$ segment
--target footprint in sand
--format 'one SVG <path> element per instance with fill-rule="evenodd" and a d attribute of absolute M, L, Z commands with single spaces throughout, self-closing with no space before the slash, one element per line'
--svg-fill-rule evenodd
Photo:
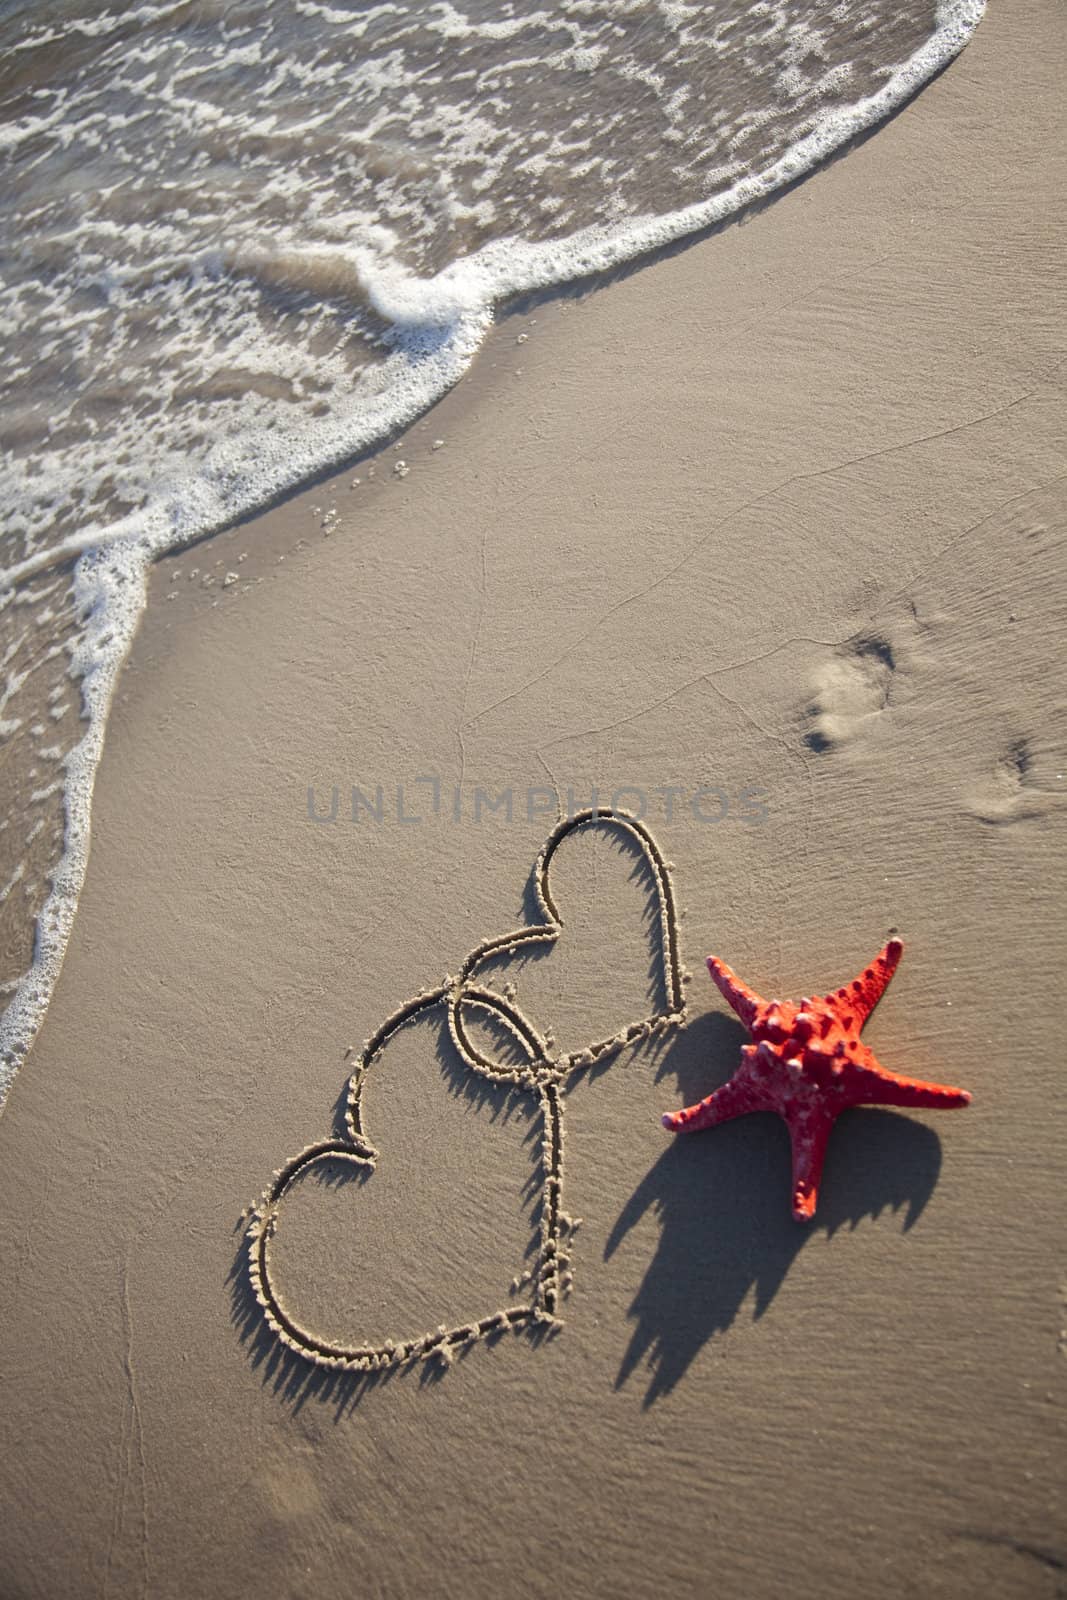
<path fill-rule="evenodd" d="M 1045 809 L 1045 799 L 1037 779 L 1034 748 L 1025 737 L 1019 737 L 1006 744 L 994 759 L 988 772 L 973 785 L 967 800 L 967 809 L 980 820 L 991 825 L 1002 825 L 1042 815 Z"/>
<path fill-rule="evenodd" d="M 827 751 L 851 741 L 880 713 L 890 705 L 895 693 L 898 662 L 891 644 L 879 635 L 869 633 L 847 642 L 817 672 L 813 697 L 807 709 L 808 724 L 805 741 L 809 748 L 817 752 Z"/>

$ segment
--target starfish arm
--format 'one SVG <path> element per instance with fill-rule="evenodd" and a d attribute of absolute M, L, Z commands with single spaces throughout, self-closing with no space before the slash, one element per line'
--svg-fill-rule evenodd
<path fill-rule="evenodd" d="M 828 1140 L 835 1119 L 833 1114 L 818 1106 L 793 1106 L 785 1114 L 792 1147 L 792 1210 L 794 1219 L 799 1222 L 810 1221 L 814 1215 Z"/>
<path fill-rule="evenodd" d="M 830 1006 L 846 1005 L 855 1016 L 857 1028 L 861 1028 L 877 1004 L 893 976 L 903 952 L 902 940 L 893 937 L 883 948 L 875 958 L 855 980 L 824 997 Z"/>
<path fill-rule="evenodd" d="M 747 1028 L 751 1029 L 758 1011 L 764 1004 L 760 996 L 743 983 L 729 966 L 714 956 L 708 956 L 707 965 L 711 976 L 723 995 Z"/>
<path fill-rule="evenodd" d="M 844 1002 L 855 1015 L 857 1028 L 861 1028 L 877 1004 L 893 976 L 903 952 L 903 942 L 897 938 L 892 938 L 883 948 L 876 957 L 855 980 L 825 997 L 827 1002 L 832 1005 Z"/>
<path fill-rule="evenodd" d="M 966 1090 L 893 1074 L 879 1068 L 875 1070 L 869 1068 L 856 1071 L 848 1087 L 848 1102 L 913 1108 L 948 1109 L 963 1107 L 971 1103 L 971 1094 Z"/>
<path fill-rule="evenodd" d="M 767 1102 L 756 1086 L 740 1078 L 735 1077 L 701 1101 L 678 1112 L 665 1114 L 662 1118 L 663 1126 L 673 1132 L 698 1132 L 754 1111 L 768 1109 Z"/>

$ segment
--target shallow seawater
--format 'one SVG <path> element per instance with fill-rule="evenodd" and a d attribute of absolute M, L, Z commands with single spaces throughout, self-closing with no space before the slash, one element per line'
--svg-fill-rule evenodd
<path fill-rule="evenodd" d="M 58 971 L 84 868 L 92 781 L 115 677 L 142 607 L 144 568 L 158 553 L 230 523 L 316 472 L 355 456 L 436 400 L 466 370 L 497 306 L 511 295 L 601 269 L 731 215 L 774 192 L 897 107 L 965 43 L 981 15 L 981 0 L 845 0 L 825 5 L 776 0 L 567 0 L 563 3 L 349 3 L 171 0 L 119 8 L 91 0 L 0 0 L 0 320 L 8 356 L 0 370 L 0 445 L 5 515 L 0 533 L 0 757 L 10 804 L 0 834 L 0 981 L 16 999 L 0 1029 L 0 1085 L 27 1047 Z"/>

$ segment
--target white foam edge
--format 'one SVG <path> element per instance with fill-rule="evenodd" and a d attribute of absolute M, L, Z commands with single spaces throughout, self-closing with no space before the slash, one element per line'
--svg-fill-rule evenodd
<path fill-rule="evenodd" d="M 0 1019 L 0 1109 L 41 1025 L 61 970 L 89 860 L 92 792 L 115 687 L 146 602 L 148 568 L 161 555 L 261 510 L 304 479 L 346 461 L 402 427 L 443 396 L 468 369 L 492 318 L 489 311 L 458 318 L 446 335 L 424 340 L 413 334 L 383 366 L 389 381 L 357 417 L 316 423 L 298 436 L 304 448 L 288 447 L 263 470 L 235 490 L 233 459 L 225 449 L 215 452 L 209 468 L 192 483 L 178 484 L 143 516 L 132 515 L 84 547 L 74 540 L 10 569 L 0 580 L 4 590 L 39 569 L 78 555 L 73 574 L 74 603 L 84 630 L 71 657 L 70 676 L 80 679 L 85 733 L 64 759 L 64 849 L 36 924 L 33 958 Z"/>
<path fill-rule="evenodd" d="M 402 347 L 385 365 L 386 388 L 359 415 L 301 430 L 303 446 L 285 450 L 285 457 L 236 489 L 223 452 L 192 481 L 176 485 L 152 507 L 90 537 L 71 539 L 0 574 L 0 590 L 76 555 L 75 595 L 87 618 L 86 635 L 72 659 L 72 673 L 81 677 L 86 734 L 66 757 L 65 852 L 52 876 L 52 887 L 37 921 L 33 961 L 0 1019 L 0 1109 L 40 1026 L 60 973 L 89 859 L 92 790 L 114 689 L 145 603 L 147 568 L 158 556 L 261 510 L 303 480 L 348 460 L 409 423 L 463 377 L 491 321 L 494 304 L 513 296 L 605 271 L 726 219 L 806 175 L 835 151 L 892 114 L 964 48 L 984 14 L 985 0 L 939 0 L 935 31 L 875 94 L 825 115 L 816 128 L 765 171 L 743 179 L 721 194 L 675 212 L 582 230 L 563 240 L 534 245 L 512 239 L 498 240 L 427 281 L 366 259 L 359 261 L 372 303 L 402 334 Z"/>
<path fill-rule="evenodd" d="M 935 11 L 936 27 L 920 48 L 890 76 L 878 91 L 846 107 L 836 107 L 823 115 L 815 128 L 766 169 L 741 179 L 720 194 L 673 212 L 589 227 L 561 239 L 533 245 L 513 237 L 494 240 L 473 255 L 453 263 L 430 280 L 418 279 L 397 266 L 360 257 L 360 273 L 375 310 L 398 328 L 446 322 L 479 306 L 492 306 L 521 294 L 604 272 L 730 218 L 802 178 L 847 143 L 885 120 L 958 54 L 972 36 L 984 12 L 986 0 L 941 0 Z"/>

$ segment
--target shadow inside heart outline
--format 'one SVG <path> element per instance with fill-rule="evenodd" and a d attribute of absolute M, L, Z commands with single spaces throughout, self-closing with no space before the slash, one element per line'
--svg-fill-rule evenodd
<path fill-rule="evenodd" d="M 535 1324 L 558 1325 L 558 1308 L 569 1258 L 563 1239 L 573 1226 L 562 1207 L 564 1112 L 562 1089 L 566 1077 L 586 1066 L 603 1063 L 631 1042 L 685 1023 L 684 971 L 679 952 L 678 917 L 669 867 L 650 832 L 635 816 L 595 807 L 559 821 L 537 858 L 532 879 L 536 906 L 543 921 L 479 943 L 466 957 L 457 976 L 408 1000 L 384 1022 L 364 1046 L 348 1084 L 343 1113 L 344 1136 L 309 1145 L 278 1170 L 252 1214 L 247 1233 L 248 1263 L 253 1294 L 270 1328 L 290 1350 L 321 1366 L 369 1372 L 432 1356 L 449 1363 L 456 1350 L 500 1331 Z M 528 1304 L 503 1308 L 475 1321 L 377 1345 L 342 1345 L 304 1328 L 279 1295 L 271 1276 L 270 1247 L 278 1226 L 280 1205 L 293 1185 L 314 1165 L 330 1159 L 373 1172 L 377 1153 L 363 1130 L 362 1099 L 366 1076 L 391 1039 L 406 1024 L 438 1005 L 445 1007 L 449 1032 L 463 1063 L 474 1073 L 530 1091 L 538 1100 L 542 1116 L 540 1251 L 530 1278 L 533 1290 Z M 659 916 L 661 968 L 667 1007 L 583 1049 L 554 1058 L 548 1040 L 515 1004 L 474 979 L 491 958 L 532 945 L 552 946 L 564 927 L 551 891 L 551 863 L 564 837 L 588 827 L 617 829 L 634 841 L 652 873 Z M 469 1008 L 492 1017 L 524 1055 L 523 1065 L 499 1062 L 481 1053 L 471 1037 L 464 1012 Z"/>
<path fill-rule="evenodd" d="M 507 1068 L 480 1054 L 463 1024 L 462 1006 L 465 993 L 495 993 L 490 990 L 469 991 L 470 980 L 492 959 L 502 953 L 514 955 L 523 947 L 555 944 L 564 924 L 551 892 L 551 863 L 564 838 L 582 828 L 612 826 L 635 841 L 652 874 L 660 923 L 660 959 L 667 1009 L 623 1028 L 610 1037 L 543 1064 L 559 1082 L 576 1070 L 602 1062 L 632 1042 L 662 1028 L 685 1021 L 684 971 L 679 952 L 678 917 L 670 869 L 649 830 L 636 818 L 625 812 L 599 808 L 586 810 L 560 822 L 547 839 L 535 863 L 532 881 L 537 909 L 544 921 L 480 943 L 465 959 L 451 989 L 448 1010 L 449 1029 L 456 1048 L 468 1066 L 491 1077 L 519 1083 L 530 1082 L 529 1069 Z"/>

